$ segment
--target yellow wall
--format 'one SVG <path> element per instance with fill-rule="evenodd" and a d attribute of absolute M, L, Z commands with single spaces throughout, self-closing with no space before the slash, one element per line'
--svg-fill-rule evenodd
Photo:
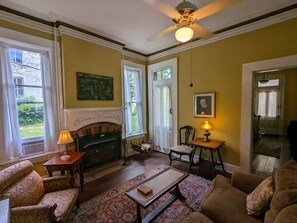
<path fill-rule="evenodd" d="M 286 132 L 289 125 L 290 121 L 295 120 L 296 122 L 297 118 L 297 98 L 296 100 L 297 92 L 297 68 L 293 68 L 295 69 L 289 69 L 282 71 L 285 75 L 285 94 L 284 101 L 285 105 L 284 112 L 284 131 Z"/>
<path fill-rule="evenodd" d="M 121 52 L 92 43 L 68 35 L 64 35 L 61 37 L 62 67 L 63 73 L 64 107 L 67 108 L 99 107 L 121 107 L 122 103 L 122 95 L 121 72 Z M 76 83 L 76 72 L 80 72 L 112 77 L 113 77 L 114 89 L 114 100 L 77 100 Z"/>
<path fill-rule="evenodd" d="M 26 27 L 13 23 L 3 20 L 0 19 L 0 27 L 1 27 L 14 30 L 20 32 L 27 34 L 33 35 L 36 36 L 47 39 L 54 40 L 54 35 L 49 33 L 46 33 L 41 31 Z"/>
<path fill-rule="evenodd" d="M 222 151 L 223 158 L 226 163 L 240 166 L 240 132 L 242 76 L 242 65 L 251 62 L 264 60 L 297 54 L 297 46 L 296 42 L 297 38 L 297 19 L 293 19 L 281 23 L 247 33 L 225 39 L 186 51 L 182 52 L 149 62 L 151 64 L 174 57 L 178 58 L 178 122 L 179 127 L 188 124 L 193 125 L 196 129 L 200 137 L 204 132 L 198 128 L 205 118 L 193 118 L 193 94 L 203 92 L 216 92 L 216 118 L 209 120 L 214 128 L 211 132 L 211 138 L 226 140 L 226 147 Z M 193 87 L 189 88 L 191 72 L 190 65 L 191 55 L 192 53 L 192 65 Z"/>

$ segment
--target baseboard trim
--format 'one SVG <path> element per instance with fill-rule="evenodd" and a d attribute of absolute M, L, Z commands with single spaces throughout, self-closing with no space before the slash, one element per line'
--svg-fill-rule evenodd
<path fill-rule="evenodd" d="M 237 166 L 227 163 L 224 162 L 224 165 L 225 171 L 232 174 L 235 171 L 240 171 L 240 167 L 238 166 Z M 195 162 L 199 160 L 199 156 L 195 155 L 194 158 L 194 160 Z M 216 166 L 215 169 L 223 171 L 221 166 Z M 211 162 L 211 160 L 209 159 L 204 159 L 207 161 Z"/>

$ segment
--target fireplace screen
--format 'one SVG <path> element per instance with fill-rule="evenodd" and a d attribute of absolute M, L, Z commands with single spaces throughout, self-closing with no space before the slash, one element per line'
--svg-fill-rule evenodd
<path fill-rule="evenodd" d="M 85 157 L 83 161 L 84 171 L 94 167 L 98 166 L 103 163 L 121 159 L 121 132 L 109 132 L 107 133 L 94 135 L 77 138 L 77 145 L 78 151 L 86 152 Z"/>

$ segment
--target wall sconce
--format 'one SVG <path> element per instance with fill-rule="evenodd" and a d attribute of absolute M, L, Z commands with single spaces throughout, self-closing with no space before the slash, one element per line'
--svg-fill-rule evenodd
<path fill-rule="evenodd" d="M 70 156 L 66 153 L 68 153 L 67 148 L 65 145 L 69 143 L 73 142 L 73 140 L 71 136 L 69 131 L 68 130 L 64 130 L 60 132 L 59 138 L 57 142 L 57 144 L 59 144 L 63 146 L 64 147 L 63 150 L 63 154 L 60 158 L 63 160 L 67 160 Z"/>
<path fill-rule="evenodd" d="M 208 137 L 212 134 L 207 130 L 213 129 L 212 128 L 212 127 L 206 119 L 205 122 L 199 127 L 204 130 L 205 130 L 204 136 L 205 136 L 204 142 L 208 142 L 210 141 Z"/>

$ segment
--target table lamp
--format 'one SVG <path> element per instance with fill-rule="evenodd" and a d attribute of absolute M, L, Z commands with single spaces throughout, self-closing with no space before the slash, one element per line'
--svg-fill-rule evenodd
<path fill-rule="evenodd" d="M 204 136 L 205 136 L 204 142 L 208 142 L 210 141 L 208 137 L 212 134 L 208 131 L 208 130 L 212 129 L 212 127 L 206 119 L 204 122 L 200 127 L 201 129 L 205 130 Z"/>
<path fill-rule="evenodd" d="M 63 155 L 60 157 L 62 160 L 66 160 L 70 157 L 67 153 L 67 147 L 65 145 L 69 143 L 73 142 L 73 140 L 71 136 L 69 131 L 67 130 L 62 130 L 64 131 L 60 131 L 59 140 L 58 138 L 57 144 L 63 145 L 64 147 L 63 151 Z"/>

